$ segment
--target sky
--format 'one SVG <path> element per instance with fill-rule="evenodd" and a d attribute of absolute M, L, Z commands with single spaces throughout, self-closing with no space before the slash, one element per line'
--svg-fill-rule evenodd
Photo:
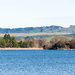
<path fill-rule="evenodd" d="M 14 28 L 23 27 L 21 28 L 28 27 L 32 27 L 47 26 L 56 25 L 65 27 L 69 27 L 71 25 L 75 25 L 75 0 L 0 0 L 0 27 L 3 28 Z"/>

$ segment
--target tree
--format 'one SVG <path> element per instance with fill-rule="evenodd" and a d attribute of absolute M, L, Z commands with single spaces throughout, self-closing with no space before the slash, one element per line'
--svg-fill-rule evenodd
<path fill-rule="evenodd" d="M 11 40 L 10 34 L 8 34 L 7 37 L 7 39 Z"/>
<path fill-rule="evenodd" d="M 74 35 L 71 41 L 71 48 L 75 49 L 75 37 Z"/>
<path fill-rule="evenodd" d="M 37 42 L 40 48 L 41 47 L 43 46 L 43 40 L 42 39 L 38 39 Z"/>
<path fill-rule="evenodd" d="M 10 34 L 5 34 L 3 38 L 3 39 L 8 40 L 8 39 L 11 40 Z"/>
<path fill-rule="evenodd" d="M 15 40 L 15 37 L 13 36 L 12 35 L 11 40 Z"/>
<path fill-rule="evenodd" d="M 23 48 L 27 48 L 28 47 L 27 42 L 23 42 Z"/>
<path fill-rule="evenodd" d="M 58 49 L 65 48 L 65 46 L 64 42 L 59 41 L 53 45 L 51 49 Z"/>
<path fill-rule="evenodd" d="M 12 47 L 17 47 L 17 42 L 14 40 L 12 40 Z"/>
<path fill-rule="evenodd" d="M 6 47 L 6 43 L 5 40 L 2 40 L 2 47 L 5 48 Z"/>
<path fill-rule="evenodd" d="M 5 34 L 3 38 L 3 40 L 4 38 L 7 44 L 7 46 L 8 46 L 11 39 L 10 35 L 9 34 Z"/>
<path fill-rule="evenodd" d="M 23 42 L 21 41 L 20 40 L 19 45 L 22 49 L 23 45 Z"/>
<path fill-rule="evenodd" d="M 5 48 L 6 46 L 6 44 L 5 40 L 1 39 L 0 40 L 0 47 Z"/>
<path fill-rule="evenodd" d="M 33 47 L 34 45 L 34 41 L 29 41 L 29 47 Z"/>
<path fill-rule="evenodd" d="M 3 38 L 3 39 L 7 40 L 7 34 L 5 34 Z"/>

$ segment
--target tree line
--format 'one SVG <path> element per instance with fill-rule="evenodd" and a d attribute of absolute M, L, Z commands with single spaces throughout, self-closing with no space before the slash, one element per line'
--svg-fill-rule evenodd
<path fill-rule="evenodd" d="M 75 36 L 73 36 L 71 40 L 68 39 L 64 36 L 59 37 L 55 36 L 55 37 L 42 47 L 45 49 L 52 50 L 66 50 L 64 49 L 68 50 L 71 49 L 75 49 Z"/>
<path fill-rule="evenodd" d="M 16 41 L 16 40 L 14 36 L 11 37 L 9 34 L 5 34 L 3 38 L 4 39 L 0 39 L 0 46 L 1 48 L 10 47 L 10 48 L 13 47 L 17 47 L 15 48 L 19 47 L 24 48 L 33 47 L 34 43 L 34 41 L 28 40 L 30 41 L 26 41 L 22 42 L 24 41 L 18 41 L 20 42 Z"/>
<path fill-rule="evenodd" d="M 11 47 L 15 48 L 13 47 L 18 48 L 39 48 L 37 47 L 42 48 L 46 50 L 50 50 L 54 49 L 52 50 L 66 49 L 75 49 L 75 36 L 72 36 L 74 37 L 70 40 L 68 39 L 64 36 L 59 36 L 61 37 L 56 36 L 55 35 L 53 39 L 51 39 L 48 43 L 47 40 L 42 38 L 43 39 L 38 38 L 40 39 L 35 39 L 32 37 L 28 37 L 24 39 L 26 40 L 21 41 L 23 40 L 16 41 L 15 37 L 13 35 L 11 38 L 10 34 L 5 34 L 3 38 L 1 39 L 0 40 L 0 48 L 13 48 Z"/>
<path fill-rule="evenodd" d="M 13 48 L 11 47 L 16 48 L 34 48 L 32 47 L 36 48 L 40 47 L 39 48 L 44 46 L 42 44 L 44 41 L 40 39 L 35 40 L 33 37 L 28 37 L 24 39 L 26 40 L 22 41 L 23 40 L 16 41 L 15 37 L 13 35 L 11 38 L 10 34 L 5 34 L 3 38 L 1 39 L 0 37 L 0 48 Z"/>

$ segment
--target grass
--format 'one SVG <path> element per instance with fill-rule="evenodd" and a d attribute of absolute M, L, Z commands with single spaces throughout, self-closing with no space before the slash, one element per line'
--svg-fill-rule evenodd
<path fill-rule="evenodd" d="M 54 36 L 48 36 L 50 37 L 45 37 L 45 38 L 47 41 L 48 42 L 54 38 Z M 69 40 L 73 39 L 71 38 L 73 37 L 64 36 Z M 60 37 L 59 35 L 58 37 Z"/>
<path fill-rule="evenodd" d="M 52 36 L 48 37 L 45 37 L 45 38 L 47 41 L 48 42 L 54 37 Z"/>
<path fill-rule="evenodd" d="M 70 33 L 10 33 L 9 32 L 10 36 L 15 36 L 16 38 L 17 39 L 24 38 L 28 36 L 32 37 L 30 36 L 38 38 L 36 37 L 39 37 L 43 38 L 43 37 L 47 39 L 47 41 L 51 41 L 49 40 L 53 38 L 53 36 L 57 35 L 55 36 L 64 36 L 68 37 L 69 40 L 71 38 L 68 36 L 73 35 Z M 5 34 L 6 33 L 0 33 L 0 37 L 2 38 Z M 71 36 L 71 37 L 72 37 L 73 36 Z"/>
<path fill-rule="evenodd" d="M 30 36 L 43 35 L 68 35 L 72 33 L 8 33 L 12 36 Z M 5 33 L 0 33 L 0 37 L 5 35 Z"/>

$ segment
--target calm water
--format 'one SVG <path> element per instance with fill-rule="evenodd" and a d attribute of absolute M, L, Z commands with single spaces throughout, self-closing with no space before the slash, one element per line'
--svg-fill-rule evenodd
<path fill-rule="evenodd" d="M 26 51 L 27 50 L 23 51 L 18 51 L 20 50 L 16 51 L 10 51 L 6 50 L 8 51 L 0 51 L 0 75 L 75 75 L 75 51 L 58 51 L 54 50 L 53 52 L 53 50 L 49 51 L 48 50 L 38 51 L 37 50 L 33 51 L 34 50 Z"/>

